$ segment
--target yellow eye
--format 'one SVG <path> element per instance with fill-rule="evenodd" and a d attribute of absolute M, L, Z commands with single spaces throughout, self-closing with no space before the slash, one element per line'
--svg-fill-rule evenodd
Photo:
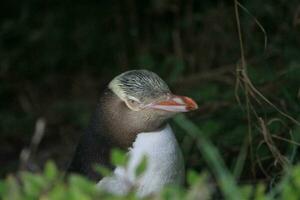
<path fill-rule="evenodd" d="M 140 102 L 134 99 L 130 98 L 131 99 L 127 99 L 125 102 L 129 109 L 130 108 L 132 110 L 136 111 L 140 110 Z"/>
<path fill-rule="evenodd" d="M 137 103 L 135 100 L 129 99 L 129 103 L 133 104 Z"/>
<path fill-rule="evenodd" d="M 131 107 L 137 108 L 140 104 L 140 103 L 135 100 L 131 99 L 129 99 L 128 101 L 128 105 L 129 103 Z"/>

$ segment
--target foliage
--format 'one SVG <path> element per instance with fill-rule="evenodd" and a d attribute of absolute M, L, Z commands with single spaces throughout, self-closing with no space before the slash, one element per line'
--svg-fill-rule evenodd
<path fill-rule="evenodd" d="M 1 199 L 6 200 L 48 199 L 63 200 L 67 199 L 72 200 L 82 199 L 86 200 L 93 199 L 138 199 L 135 195 L 135 191 L 125 196 L 114 196 L 103 191 L 96 187 L 95 183 L 88 180 L 84 177 L 78 175 L 72 174 L 64 178 L 63 174 L 59 172 L 53 162 L 47 162 L 44 169 L 43 173 L 37 174 L 26 172 L 21 172 L 16 176 L 10 175 L 5 178 L 7 179 L 0 180 L 0 195 Z M 229 181 L 233 176 L 228 174 L 226 186 L 222 192 L 224 195 L 224 199 L 262 200 L 273 199 L 299 199 L 300 195 L 299 191 L 300 185 L 299 180 L 300 170 L 300 166 L 298 165 L 288 170 L 288 171 L 277 184 L 277 187 L 267 191 L 268 186 L 262 183 L 260 183 L 253 185 L 241 185 L 237 186 L 234 182 Z M 220 195 L 217 190 L 216 186 L 212 184 L 207 173 L 203 172 L 199 175 L 196 171 L 189 171 L 187 174 L 187 180 L 188 184 L 187 188 L 180 188 L 173 186 L 169 186 L 165 188 L 158 194 L 147 197 L 145 199 L 170 199 L 203 200 L 215 198 Z M 222 176 L 216 174 L 217 183 L 222 184 Z M 220 168 L 220 170 L 227 170 L 224 168 Z"/>

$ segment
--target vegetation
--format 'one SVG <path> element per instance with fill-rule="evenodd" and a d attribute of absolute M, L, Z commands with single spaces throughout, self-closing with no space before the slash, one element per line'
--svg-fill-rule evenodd
<path fill-rule="evenodd" d="M 148 198 L 156 199 L 299 199 L 300 177 L 299 155 L 300 135 L 300 5 L 297 0 L 264 2 L 256 0 L 232 1 L 153 0 L 147 1 L 54 1 L 31 0 L 26 2 L 8 1 L 0 3 L 0 175 L 0 197 L 7 199 L 119 199 L 95 189 L 94 184 L 83 177 L 73 175 L 63 178 L 63 172 L 69 162 L 76 143 L 87 124 L 95 106 L 99 92 L 111 78 L 123 71 L 131 69 L 144 68 L 154 71 L 166 80 L 174 92 L 193 97 L 199 103 L 200 109 L 187 115 L 179 115 L 171 121 L 184 154 L 187 171 L 187 185 L 182 188 L 167 188 L 160 194 Z M 135 199 L 134 192 L 123 199 Z M 48 159 L 56 163 L 49 162 L 43 167 Z"/>

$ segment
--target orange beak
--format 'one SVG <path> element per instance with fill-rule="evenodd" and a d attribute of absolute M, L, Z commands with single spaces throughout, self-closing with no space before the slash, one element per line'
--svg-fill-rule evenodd
<path fill-rule="evenodd" d="M 197 103 L 192 99 L 188 97 L 184 96 L 173 95 L 169 96 L 167 100 L 156 102 L 146 105 L 145 107 L 167 111 L 174 112 L 186 112 L 194 110 L 196 110 L 198 107 Z"/>

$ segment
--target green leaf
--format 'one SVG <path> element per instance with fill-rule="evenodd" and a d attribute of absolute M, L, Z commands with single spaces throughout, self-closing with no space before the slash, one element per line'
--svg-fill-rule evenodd
<path fill-rule="evenodd" d="M 57 176 L 58 174 L 57 169 L 54 162 L 52 161 L 48 161 L 45 166 L 44 173 L 45 177 L 50 181 L 54 180 Z"/>
<path fill-rule="evenodd" d="M 0 197 L 3 197 L 4 193 L 7 189 L 5 182 L 2 180 L 0 180 Z"/>
<path fill-rule="evenodd" d="M 253 192 L 253 186 L 249 185 L 245 185 L 241 187 L 240 188 L 241 195 L 244 197 L 241 199 L 250 199 L 251 195 Z"/>
<path fill-rule="evenodd" d="M 224 196 L 228 199 L 236 200 L 242 199 L 240 191 L 233 177 L 230 172 L 227 168 L 219 152 L 213 144 L 207 139 L 206 139 L 205 135 L 202 130 L 199 129 L 193 122 L 188 119 L 183 115 L 179 115 L 173 119 L 176 123 L 178 125 L 189 134 L 189 135 L 197 140 L 197 145 L 207 163 L 212 170 L 216 177 Z M 200 134 L 201 140 L 197 138 Z"/>
<path fill-rule="evenodd" d="M 180 200 L 185 199 L 184 196 L 184 192 L 183 188 L 180 187 L 175 185 L 169 185 L 165 187 L 164 187 L 160 194 L 161 198 L 158 199 L 169 200 Z"/>
<path fill-rule="evenodd" d="M 31 198 L 36 198 L 41 194 L 44 189 L 46 189 L 47 184 L 47 180 L 42 176 L 38 174 L 34 174 L 27 172 L 23 172 L 22 174 L 22 178 L 23 182 L 25 195 Z"/>
<path fill-rule="evenodd" d="M 189 187 L 188 191 L 186 193 L 186 198 L 184 199 L 208 199 L 206 200 L 211 199 L 212 193 L 211 185 L 208 182 L 208 175 L 206 172 L 202 172 L 201 175 L 194 171 L 189 171 L 188 174 Z"/>
<path fill-rule="evenodd" d="M 6 186 L 5 190 L 6 190 L 3 195 L 3 199 L 22 200 L 21 188 L 16 179 L 12 176 L 8 176 L 8 178 L 6 180 Z"/>
<path fill-rule="evenodd" d="M 112 172 L 109 168 L 106 167 L 101 165 L 95 165 L 94 167 L 95 171 L 99 173 L 100 175 L 105 176 L 111 176 Z"/>
<path fill-rule="evenodd" d="M 125 166 L 125 165 L 127 162 L 128 158 L 125 152 L 119 149 L 113 149 L 111 155 L 111 160 L 112 164 L 114 164 L 116 166 Z"/>
<path fill-rule="evenodd" d="M 95 184 L 91 182 L 87 179 L 79 175 L 71 174 L 73 175 L 69 176 L 69 187 L 68 198 L 66 199 L 75 200 L 85 200 L 94 199 L 92 198 L 96 193 L 96 189 Z"/>
<path fill-rule="evenodd" d="M 92 197 L 82 191 L 79 190 L 74 188 L 71 188 L 70 193 L 69 191 L 69 195 L 67 199 L 74 200 L 91 200 L 92 198 Z"/>
<path fill-rule="evenodd" d="M 91 182 L 87 179 L 86 178 L 79 175 L 71 174 L 73 175 L 69 176 L 69 183 L 71 188 L 77 190 L 79 190 L 85 193 L 89 194 L 93 194 L 95 192 L 96 188 L 93 182 Z"/>
<path fill-rule="evenodd" d="M 264 200 L 266 199 L 265 194 L 265 187 L 264 185 L 260 183 L 260 185 L 259 183 L 256 187 L 255 196 L 255 200 Z"/>
<path fill-rule="evenodd" d="M 147 168 L 148 160 L 146 156 L 147 155 L 144 155 L 138 166 L 137 166 L 135 170 L 135 174 L 136 176 L 140 176 L 141 174 L 145 172 L 146 168 Z"/>
<path fill-rule="evenodd" d="M 63 184 L 59 183 L 61 184 L 55 184 L 51 191 L 49 191 L 49 195 L 48 195 L 50 200 L 52 199 L 57 200 L 61 200 L 68 199 L 67 196 L 67 192 L 66 188 Z"/>
<path fill-rule="evenodd" d="M 189 170 L 187 173 L 187 181 L 189 185 L 193 185 L 194 184 L 198 181 L 200 177 L 198 173 L 197 172 L 193 170 Z"/>

